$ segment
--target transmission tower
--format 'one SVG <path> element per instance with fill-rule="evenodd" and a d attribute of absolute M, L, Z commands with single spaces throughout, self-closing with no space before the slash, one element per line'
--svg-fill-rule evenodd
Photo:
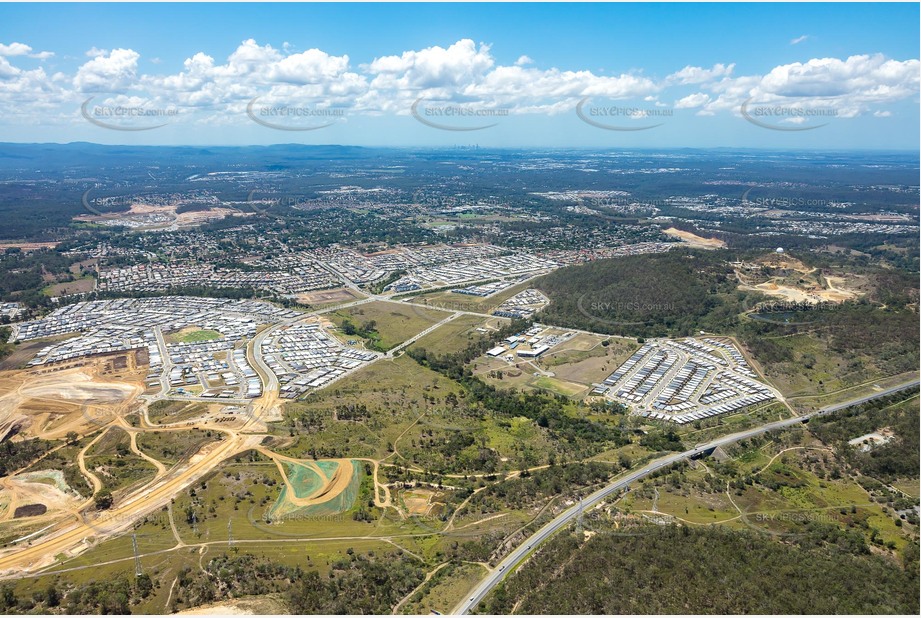
<path fill-rule="evenodd" d="M 132 543 L 134 556 L 135 566 L 135 574 L 137 578 L 143 574 L 142 567 L 139 554 L 136 534 L 132 534 Z"/>
<path fill-rule="evenodd" d="M 227 525 L 228 533 L 228 547 L 233 547 L 234 545 L 234 541 L 232 531 L 232 520 L 230 517 L 228 520 L 228 527 Z"/>

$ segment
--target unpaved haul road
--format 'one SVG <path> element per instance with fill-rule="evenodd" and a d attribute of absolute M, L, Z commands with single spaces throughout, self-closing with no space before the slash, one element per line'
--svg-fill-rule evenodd
<path fill-rule="evenodd" d="M 169 504 L 172 498 L 212 471 L 229 457 L 259 446 L 265 435 L 265 427 L 279 403 L 277 378 L 262 359 L 261 342 L 274 330 L 300 321 L 314 314 L 308 314 L 280 323 L 259 333 L 247 349 L 250 359 L 263 381 L 263 395 L 252 401 L 249 417 L 241 428 L 234 430 L 195 423 L 191 426 L 157 427 L 157 431 L 186 430 L 196 427 L 220 431 L 226 436 L 222 441 L 205 446 L 186 463 L 178 465 L 167 471 L 163 464 L 137 450 L 136 433 L 154 428 L 135 428 L 128 425 L 118 414 L 114 414 L 112 423 L 132 434 L 131 450 L 158 468 L 153 481 L 134 492 L 114 508 L 101 513 L 83 516 L 79 522 L 63 520 L 49 527 L 50 531 L 32 544 L 24 547 L 20 544 L 0 551 L 0 579 L 11 578 L 40 569 L 53 563 L 57 557 L 74 555 L 97 543 L 131 529 L 137 520 Z M 83 456 L 101 435 L 80 453 L 79 462 L 81 470 L 94 484 L 94 494 L 101 489 L 101 483 L 84 465 Z M 161 331 L 156 329 L 156 335 L 162 349 L 166 350 Z M 152 400 L 160 400 L 166 392 L 164 388 Z M 344 306 L 369 302 L 365 299 Z M 149 423 L 146 408 L 143 417 Z"/>
<path fill-rule="evenodd" d="M 130 529 L 138 519 L 168 504 L 172 498 L 212 470 L 227 458 L 257 445 L 263 436 L 253 435 L 245 436 L 233 435 L 223 440 L 205 447 L 185 465 L 175 468 L 153 484 L 143 488 L 130 497 L 117 508 L 105 512 L 83 524 L 64 524 L 40 541 L 29 547 L 12 547 L 0 556 L 0 578 L 11 578 L 23 572 L 30 572 L 54 562 L 56 556 L 72 552 L 92 539 L 98 540 L 112 536 Z"/>

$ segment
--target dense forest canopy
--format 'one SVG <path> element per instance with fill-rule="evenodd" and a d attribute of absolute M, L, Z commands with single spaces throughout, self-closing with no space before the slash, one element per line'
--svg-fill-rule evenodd
<path fill-rule="evenodd" d="M 483 607 L 488 613 L 555 614 L 834 614 L 891 613 L 918 614 L 918 552 L 916 546 L 900 565 L 876 556 L 854 556 L 836 549 L 803 549 L 773 541 L 751 532 L 737 532 L 711 527 L 646 526 L 623 532 L 601 532 L 582 542 L 574 534 L 560 534 L 488 597 Z"/>
<path fill-rule="evenodd" d="M 641 255 L 598 261 L 575 267 L 560 269 L 538 280 L 535 285 L 551 299 L 550 305 L 541 313 L 541 319 L 547 322 L 614 334 L 655 336 L 692 334 L 695 329 L 714 328 L 733 320 L 734 299 L 723 298 L 732 295 L 736 285 L 725 252 L 691 251 L 674 249 L 664 254 Z"/>

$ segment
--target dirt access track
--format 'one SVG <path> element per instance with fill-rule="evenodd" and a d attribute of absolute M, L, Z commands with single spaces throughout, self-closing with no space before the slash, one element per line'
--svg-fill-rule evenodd
<path fill-rule="evenodd" d="M 296 507 L 310 506 L 328 501 L 345 491 L 351 483 L 354 472 L 354 465 L 352 459 L 333 459 L 338 465 L 331 477 L 312 460 L 290 458 L 273 452 L 261 447 L 258 451 L 264 455 L 273 459 L 283 479 L 287 489 L 286 499 Z M 292 485 L 284 465 L 285 462 L 303 466 L 317 474 L 322 481 L 322 485 L 309 496 L 299 498 L 297 489 Z"/>
<path fill-rule="evenodd" d="M 813 304 L 824 303 L 840 303 L 858 298 L 864 295 L 863 291 L 852 286 L 859 285 L 859 277 L 835 276 L 807 266 L 801 261 L 789 255 L 776 253 L 755 260 L 754 265 L 769 268 L 780 273 L 796 273 L 793 277 L 780 274 L 769 277 L 768 280 L 755 283 L 750 280 L 751 272 L 744 272 L 750 265 L 735 268 L 735 273 L 739 282 L 738 289 L 757 292 L 789 302 Z"/>
<path fill-rule="evenodd" d="M 136 449 L 136 433 L 148 431 L 170 431 L 179 429 L 152 425 L 133 427 L 123 417 L 139 408 L 138 397 L 143 391 L 144 368 L 137 365 L 136 358 L 114 355 L 106 355 L 56 366 L 44 366 L 0 374 L 0 412 L 5 433 L 11 428 L 19 429 L 20 437 L 29 436 L 60 440 L 71 430 L 82 436 L 116 426 L 132 434 L 132 450 Z M 13 577 L 18 573 L 31 572 L 54 562 L 57 556 L 74 556 L 101 541 L 131 529 L 137 520 L 168 504 L 170 500 L 213 470 L 229 457 L 257 446 L 265 435 L 257 433 L 240 434 L 227 428 L 208 427 L 222 433 L 224 439 L 209 444 L 187 459 L 167 470 L 160 462 L 155 463 L 158 473 L 154 479 L 121 498 L 114 508 L 104 511 L 87 511 L 93 500 L 89 500 L 75 508 L 72 503 L 62 504 L 62 496 L 43 495 L 44 501 L 35 501 L 55 507 L 55 520 L 26 546 L 22 542 L 0 552 L 0 576 Z M 11 504 L 21 504 L 32 488 L 6 477 L 3 481 L 4 493 Z M 104 431 L 81 451 L 78 460 L 82 473 L 92 482 L 96 492 L 102 484 L 83 466 L 83 455 L 103 435 Z M 254 404 L 254 409 L 263 413 L 262 405 L 271 405 L 275 399 L 273 393 Z M 259 421 L 259 416 L 250 419 L 240 430 L 247 430 Z M 140 455 L 152 463 L 152 458 Z"/>
<path fill-rule="evenodd" d="M 117 498 L 113 508 L 101 511 L 94 510 L 92 498 L 76 504 L 48 493 L 35 496 L 35 504 L 51 504 L 56 509 L 47 526 L 0 552 L 0 578 L 12 578 L 37 572 L 63 558 L 75 556 L 108 539 L 130 531 L 138 520 L 168 505 L 172 499 L 214 471 L 228 459 L 246 451 L 257 449 L 274 460 L 295 499 L 302 500 L 304 506 L 322 503 L 336 497 L 348 488 L 354 477 L 355 464 L 351 459 L 337 460 L 337 469 L 326 474 L 321 466 L 308 461 L 290 459 L 259 447 L 267 433 L 267 423 L 281 418 L 277 384 L 263 375 L 266 387 L 262 396 L 252 401 L 241 425 L 233 427 L 205 418 L 162 425 L 150 421 L 146 405 L 141 400 L 146 372 L 143 359 L 101 355 L 55 366 L 41 366 L 25 370 L 0 372 L 0 411 L 6 434 L 12 428 L 18 431 L 17 440 L 28 436 L 61 439 L 71 430 L 81 437 L 99 432 L 78 454 L 77 463 L 81 472 L 93 485 L 95 494 L 103 485 L 85 466 L 85 453 L 112 428 L 117 427 L 131 434 L 131 450 L 158 468 L 153 479 Z M 149 432 L 186 431 L 193 428 L 220 432 L 222 439 L 207 444 L 169 469 L 137 448 L 137 434 Z M 285 461 L 316 469 L 323 486 L 308 496 L 297 497 L 284 468 Z M 3 479 L 6 491 L 0 499 L 9 507 L 32 501 L 29 492 L 36 489 L 7 479 Z M 390 506 L 389 491 L 378 483 L 378 462 L 374 460 L 376 504 Z M 130 424 L 125 417 L 138 412 L 138 424 Z"/>
<path fill-rule="evenodd" d="M 0 404 L 5 415 L 7 428 L 28 429 L 33 436 L 62 438 L 69 430 L 84 435 L 116 426 L 132 434 L 132 450 L 153 463 L 152 459 L 136 450 L 136 433 L 185 430 L 192 428 L 202 428 L 220 432 L 224 439 L 203 446 L 198 452 L 167 470 L 160 462 L 154 463 L 158 471 L 154 479 L 119 499 L 115 507 L 104 511 L 89 510 L 92 499 L 73 509 L 62 506 L 55 521 L 40 531 L 41 535 L 0 551 L 0 578 L 10 578 L 35 571 L 54 563 L 59 556 L 74 556 L 107 539 L 131 530 L 137 520 L 165 506 L 176 496 L 210 473 L 229 458 L 259 446 L 265 436 L 265 423 L 278 407 L 278 391 L 267 389 L 262 397 L 253 401 L 246 421 L 240 428 L 218 427 L 208 423 L 186 422 L 176 426 L 149 424 L 145 407 L 136 401 L 143 389 L 144 368 L 136 366 L 136 360 L 101 356 L 70 364 L 3 373 L 0 377 Z M 77 461 L 81 470 L 98 492 L 102 485 L 83 465 L 84 454 L 103 435 L 104 431 L 81 451 Z M 131 426 L 123 417 L 140 409 L 141 427 Z M 334 475 L 327 492 L 338 489 L 342 482 Z M 8 502 L 20 502 L 19 496 L 7 491 Z M 7 489 L 21 493 L 24 487 L 9 485 Z"/>
<path fill-rule="evenodd" d="M 54 563 L 56 556 L 63 554 L 70 556 L 76 555 L 92 546 L 95 541 L 99 541 L 131 529 L 137 520 L 167 505 L 172 498 L 212 470 L 227 458 L 258 445 L 263 435 L 233 435 L 221 441 L 206 446 L 186 463 L 176 466 L 163 476 L 133 493 L 116 508 L 83 516 L 83 521 L 77 522 L 71 520 L 61 523 L 29 547 L 13 547 L 0 553 L 0 576 L 14 577 L 24 571 L 31 572 Z"/>

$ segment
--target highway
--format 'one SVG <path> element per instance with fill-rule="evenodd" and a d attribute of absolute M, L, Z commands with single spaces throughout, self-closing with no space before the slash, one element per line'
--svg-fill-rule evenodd
<path fill-rule="evenodd" d="M 605 487 L 584 498 L 581 503 L 569 508 L 539 530 L 506 556 L 465 598 L 451 613 L 456 614 L 466 614 L 473 610 L 504 577 L 538 546 L 577 517 L 580 510 L 589 509 L 609 496 L 626 488 L 631 484 L 662 468 L 712 449 L 769 432 L 804 423 L 813 417 L 832 413 L 839 410 L 883 397 L 908 388 L 917 388 L 921 383 L 918 378 L 869 395 L 825 407 L 808 414 L 770 423 L 737 433 L 721 437 L 683 452 L 670 455 L 650 463 L 639 469 L 619 478 Z"/>
<path fill-rule="evenodd" d="M 0 579 L 37 571 L 59 555 L 129 530 L 139 518 L 168 504 L 172 498 L 212 471 L 224 460 L 259 444 L 262 437 L 258 432 L 263 415 L 278 404 L 278 379 L 262 358 L 262 344 L 271 333 L 311 317 L 370 302 L 391 299 L 378 295 L 302 314 L 270 326 L 255 336 L 247 347 L 247 357 L 264 384 L 263 396 L 250 402 L 250 417 L 240 430 L 220 430 L 227 435 L 224 439 L 208 447 L 130 495 L 115 508 L 79 522 L 62 522 L 56 525 L 56 529 L 25 547 L 13 547 L 0 551 Z M 590 508 L 605 498 L 656 470 L 704 451 L 763 433 L 801 423 L 813 416 L 828 413 L 865 402 L 920 383 L 915 379 L 897 386 L 819 410 L 808 415 L 771 423 L 730 436 L 723 437 L 685 452 L 672 454 L 630 473 L 584 499 L 582 508 Z M 559 515 L 512 552 L 472 591 L 468 601 L 459 605 L 454 613 L 466 613 L 473 609 L 506 574 L 512 570 L 537 546 L 570 522 L 580 512 L 577 504 Z M 171 364 L 162 332 L 157 327 L 154 332 L 163 357 L 163 368 L 160 392 L 147 397 L 149 402 L 164 398 L 168 392 L 168 374 Z M 393 349 L 388 356 L 403 349 L 415 341 L 461 315 L 492 316 L 471 311 L 449 310 L 450 315 Z M 405 303 L 430 310 L 438 307 Z"/>

